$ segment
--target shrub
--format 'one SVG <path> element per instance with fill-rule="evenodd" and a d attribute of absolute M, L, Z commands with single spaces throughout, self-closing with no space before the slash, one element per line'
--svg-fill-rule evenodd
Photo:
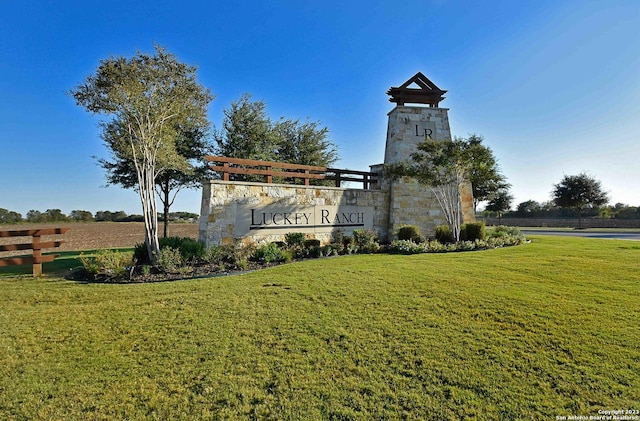
<path fill-rule="evenodd" d="M 505 246 L 514 246 L 520 244 L 526 240 L 523 236 L 518 236 L 509 235 L 502 237 Z"/>
<path fill-rule="evenodd" d="M 344 236 L 342 240 L 344 247 L 348 247 L 350 245 L 355 245 L 355 241 L 353 237 L 349 236 Z"/>
<path fill-rule="evenodd" d="M 293 259 L 293 254 L 291 250 L 281 249 L 281 254 L 282 258 L 281 262 L 286 263 L 291 262 Z"/>
<path fill-rule="evenodd" d="M 146 245 L 144 242 L 140 243 L 135 244 L 134 249 L 133 259 L 135 260 L 136 264 L 142 264 L 149 263 L 150 261 L 147 251 Z"/>
<path fill-rule="evenodd" d="M 378 252 L 380 249 L 380 245 L 376 242 L 370 242 L 358 247 L 358 252 L 363 253 L 369 254 Z"/>
<path fill-rule="evenodd" d="M 320 247 L 321 242 L 319 241 L 321 240 L 314 239 L 304 240 L 304 246 L 305 248 Z"/>
<path fill-rule="evenodd" d="M 300 258 L 312 257 L 313 258 L 322 257 L 321 248 L 320 244 L 321 244 L 320 240 L 316 239 L 309 239 L 304 241 L 302 248 L 294 248 L 294 256 Z"/>
<path fill-rule="evenodd" d="M 165 247 L 160 249 L 160 252 L 157 259 L 158 263 L 158 267 L 163 271 L 167 273 L 179 273 L 184 272 L 184 261 L 181 253 L 179 249 L 171 247 Z"/>
<path fill-rule="evenodd" d="M 331 243 L 326 245 L 321 248 L 322 255 L 323 255 L 327 257 L 334 256 L 338 256 L 344 248 L 342 244 L 340 243 Z"/>
<path fill-rule="evenodd" d="M 206 249 L 204 245 L 196 240 L 186 237 L 168 237 L 159 239 L 160 249 L 168 247 L 179 250 L 183 260 L 186 261 L 202 260 Z"/>
<path fill-rule="evenodd" d="M 504 246 L 504 241 L 503 237 L 490 237 L 487 239 L 487 243 L 488 247 L 494 248 L 498 248 Z"/>
<path fill-rule="evenodd" d="M 409 240 L 419 244 L 420 240 L 420 235 L 419 228 L 414 225 L 402 225 L 398 230 L 397 237 L 398 235 L 398 240 Z"/>
<path fill-rule="evenodd" d="M 289 233 L 285 234 L 285 243 L 286 243 L 288 247 L 301 247 L 303 246 L 305 242 L 306 236 L 304 233 L 294 232 L 293 233 Z"/>
<path fill-rule="evenodd" d="M 332 232 L 332 237 L 331 242 L 334 243 L 339 243 L 343 244 L 345 236 L 344 233 L 344 229 L 336 229 L 336 230 Z"/>
<path fill-rule="evenodd" d="M 133 255 L 130 253 L 121 252 L 113 250 L 105 249 L 97 252 L 95 256 L 91 257 L 86 257 L 81 254 L 80 256 L 80 260 L 85 270 L 93 275 L 100 275 L 108 277 L 122 277 L 127 271 L 128 267 L 133 266 Z"/>
<path fill-rule="evenodd" d="M 330 254 L 327 255 L 339 255 L 344 253 L 345 251 L 345 246 L 343 241 L 337 242 L 334 241 L 329 244 L 324 246 L 325 249 L 330 248 L 332 250 Z"/>
<path fill-rule="evenodd" d="M 434 253 L 447 251 L 447 249 L 445 245 L 436 240 L 432 241 L 428 241 L 425 247 L 426 251 L 429 252 L 434 252 Z"/>
<path fill-rule="evenodd" d="M 519 229 L 520 228 L 501 225 L 497 226 L 487 229 L 487 236 L 491 238 L 492 237 L 501 237 L 509 235 L 514 236 L 520 236 L 522 235 Z"/>
<path fill-rule="evenodd" d="M 381 248 L 377 242 L 377 234 L 375 231 L 366 229 L 359 229 L 353 231 L 353 237 L 355 245 L 356 250 L 361 253 L 373 253 L 377 252 Z"/>
<path fill-rule="evenodd" d="M 461 240 L 465 241 L 469 241 L 482 240 L 486 238 L 486 228 L 484 222 L 478 222 L 476 223 L 467 223 L 462 225 L 461 230 Z"/>
<path fill-rule="evenodd" d="M 527 240 L 517 227 L 499 226 L 495 226 L 497 227 L 490 228 L 487 233 L 488 237 L 487 242 L 490 247 L 511 246 L 521 244 Z M 496 244 L 495 246 L 492 244 Z"/>
<path fill-rule="evenodd" d="M 419 244 L 409 239 L 403 239 L 401 240 L 396 240 L 391 243 L 389 247 L 389 252 L 397 254 L 415 254 L 422 253 L 426 252 L 426 248 L 423 244 Z"/>
<path fill-rule="evenodd" d="M 473 241 L 465 240 L 467 241 L 462 241 L 457 244 L 457 250 L 462 251 L 470 251 L 475 249 L 476 245 L 474 241 Z"/>
<path fill-rule="evenodd" d="M 448 243 L 443 245 L 445 253 L 446 252 L 452 252 L 457 251 L 457 245 L 454 241 L 453 243 Z"/>
<path fill-rule="evenodd" d="M 206 247 L 198 241 L 187 237 L 169 237 L 165 238 L 159 238 L 159 242 L 160 250 L 167 248 L 178 249 L 184 262 L 203 260 L 206 251 Z M 138 264 L 142 264 L 149 263 L 150 261 L 145 243 L 139 243 L 135 245 L 134 252 L 134 258 Z"/>
<path fill-rule="evenodd" d="M 306 256 L 312 258 L 318 258 L 323 257 L 323 253 L 322 248 L 318 245 L 313 245 L 313 246 L 306 248 Z"/>
<path fill-rule="evenodd" d="M 255 259 L 267 263 L 272 263 L 284 261 L 285 257 L 282 250 L 274 243 L 270 243 L 259 246 L 256 250 L 255 253 Z"/>
<path fill-rule="evenodd" d="M 454 241 L 453 235 L 449 226 L 447 225 L 440 225 L 436 227 L 435 233 L 435 237 L 438 242 L 442 244 L 453 243 Z"/>
<path fill-rule="evenodd" d="M 205 262 L 218 265 L 223 266 L 231 261 L 234 247 L 227 245 L 222 245 L 218 246 L 214 246 L 207 249 L 203 258 Z"/>
<path fill-rule="evenodd" d="M 206 262 L 220 266 L 221 270 L 230 269 L 245 270 L 248 266 L 248 260 L 253 257 L 256 250 L 255 246 L 243 246 L 245 247 L 234 245 L 221 245 L 219 246 L 214 246 L 206 250 L 204 257 Z"/>
<path fill-rule="evenodd" d="M 358 229 L 353 231 L 353 238 L 356 245 L 361 246 L 377 241 L 377 232 L 367 229 Z"/>

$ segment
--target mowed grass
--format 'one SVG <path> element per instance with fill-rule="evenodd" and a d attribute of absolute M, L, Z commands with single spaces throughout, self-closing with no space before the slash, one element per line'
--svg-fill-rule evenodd
<path fill-rule="evenodd" d="M 80 284 L 58 279 L 34 279 L 28 276 L 0 278 L 0 419 L 502 419 L 554 419 L 559 415 L 596 415 L 599 409 L 638 409 L 640 394 L 640 243 L 608 240 L 535 237 L 531 244 L 489 251 L 406 256 L 365 255 L 301 262 L 243 275 L 167 283 L 124 285 Z"/>

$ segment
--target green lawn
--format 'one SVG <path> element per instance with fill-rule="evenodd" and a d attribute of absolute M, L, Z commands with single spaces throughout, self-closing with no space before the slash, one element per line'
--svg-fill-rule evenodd
<path fill-rule="evenodd" d="M 188 419 L 513 419 L 554 419 L 559 415 L 597 415 L 599 409 L 640 409 L 640 242 L 547 237 L 535 237 L 531 244 L 489 251 L 405 256 L 393 255 L 361 255 L 297 263 L 243 275 L 166 283 L 125 285 L 81 284 L 53 278 L 35 279 L 28 276 L 0 278 L 0 419 Z"/>

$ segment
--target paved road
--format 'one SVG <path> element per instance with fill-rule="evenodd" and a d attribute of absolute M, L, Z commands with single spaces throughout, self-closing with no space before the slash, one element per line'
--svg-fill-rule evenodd
<path fill-rule="evenodd" d="M 621 232 L 599 231 L 580 231 L 576 230 L 568 231 L 540 230 L 522 230 L 522 232 L 525 236 L 530 235 L 552 235 L 567 236 L 582 237 L 608 239 L 619 239 L 640 241 L 640 232 L 630 233 L 632 232 Z"/>

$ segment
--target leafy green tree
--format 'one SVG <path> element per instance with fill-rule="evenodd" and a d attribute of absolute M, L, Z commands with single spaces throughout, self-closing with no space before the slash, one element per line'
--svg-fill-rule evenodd
<path fill-rule="evenodd" d="M 134 164 L 137 182 L 136 189 L 140 197 L 145 224 L 145 242 L 148 253 L 154 264 L 159 254 L 158 229 L 158 217 L 155 193 L 155 186 L 159 176 L 167 170 L 188 170 L 189 161 L 178 152 L 176 144 L 180 135 L 177 127 L 183 125 L 189 127 L 206 125 L 207 106 L 212 99 L 210 92 L 198 83 L 196 77 L 196 68 L 180 62 L 163 48 L 155 45 L 155 54 L 151 55 L 138 52 L 132 58 L 112 57 L 101 61 L 94 75 L 88 76 L 85 81 L 71 92 L 77 103 L 93 113 L 105 115 L 109 120 L 102 123 L 104 139 L 109 131 L 118 133 L 117 142 L 109 146 Z"/>
<path fill-rule="evenodd" d="M 536 217 L 542 209 L 542 205 L 538 202 L 533 200 L 527 200 L 529 201 L 522 202 L 517 205 L 516 214 L 520 217 Z"/>
<path fill-rule="evenodd" d="M 135 215 L 129 216 L 123 211 L 118 211 L 114 212 L 106 210 L 108 211 L 97 211 L 94 218 L 98 222 L 122 222 L 131 221 L 131 217 Z"/>
<path fill-rule="evenodd" d="M 620 219 L 636 219 L 640 218 L 640 207 L 626 206 L 623 208 L 618 210 L 615 215 L 615 218 Z"/>
<path fill-rule="evenodd" d="M 498 164 L 492 150 L 488 147 L 482 144 L 484 137 L 474 134 L 467 139 L 469 147 L 472 151 L 468 156 L 474 161 L 469 172 L 469 180 L 472 186 L 474 209 L 475 212 L 479 203 L 491 200 L 496 195 L 501 191 L 507 190 L 511 187 L 504 176 L 500 172 Z"/>
<path fill-rule="evenodd" d="M 27 213 L 26 218 L 27 222 L 36 223 L 45 222 L 45 218 L 41 212 L 37 210 L 29 210 Z"/>
<path fill-rule="evenodd" d="M 83 210 L 72 210 L 70 214 L 70 219 L 72 219 L 75 221 L 82 222 L 86 222 L 93 221 L 93 216 L 91 212 Z"/>
<path fill-rule="evenodd" d="M 263 100 L 252 101 L 252 96 L 248 93 L 243 95 L 236 101 L 232 101 L 229 108 L 225 109 L 222 129 L 214 134 L 214 139 L 217 145 L 216 151 L 219 155 L 227 157 L 272 161 L 276 159 L 276 140 L 266 110 L 266 105 Z"/>
<path fill-rule="evenodd" d="M 329 166 L 336 162 L 338 158 L 337 147 L 329 138 L 329 130 L 318 122 L 294 120 L 283 118 L 274 123 L 268 116 L 265 103 L 261 100 L 253 101 L 250 94 L 244 94 L 238 100 L 231 103 L 230 107 L 224 110 L 224 118 L 221 130 L 215 132 L 216 151 L 218 155 L 237 158 L 284 162 L 304 165 Z M 234 180 L 264 180 L 261 176 L 232 175 Z"/>
<path fill-rule="evenodd" d="M 273 131 L 276 136 L 276 154 L 279 161 L 295 164 L 321 166 L 329 167 L 337 161 L 338 157 L 336 145 L 328 138 L 329 131 L 327 127 L 322 127 L 319 122 L 313 122 L 307 121 L 301 124 L 300 120 L 293 120 L 281 118 L 273 127 Z"/>
<path fill-rule="evenodd" d="M 61 222 L 68 221 L 68 217 L 59 209 L 47 209 L 43 215 L 44 219 L 43 223 L 44 222 Z"/>
<path fill-rule="evenodd" d="M 459 242 L 462 219 L 462 213 L 461 190 L 465 183 L 469 182 L 471 174 L 483 160 L 479 154 L 483 150 L 477 144 L 461 138 L 441 141 L 429 139 L 417 145 L 418 152 L 411 155 L 411 162 L 389 165 L 385 166 L 385 173 L 394 178 L 405 176 L 412 177 L 422 184 L 427 186 L 433 193 L 441 207 L 455 240 Z"/>
<path fill-rule="evenodd" d="M 14 211 L 10 211 L 6 209 L 2 208 L 0 208 L 0 224 L 14 224 L 22 221 L 22 216 L 21 214 Z"/>
<path fill-rule="evenodd" d="M 498 215 L 499 223 L 501 226 L 501 219 L 504 212 L 510 210 L 513 200 L 513 196 L 509 193 L 508 189 L 500 189 L 489 201 L 486 206 L 486 210 L 492 212 L 496 212 Z"/>
<path fill-rule="evenodd" d="M 556 184 L 552 193 L 552 200 L 557 207 L 573 209 L 577 211 L 579 220 L 578 228 L 582 229 L 582 215 L 585 209 L 593 209 L 607 204 L 609 200 L 607 194 L 602 189 L 601 182 L 583 172 L 578 175 L 570 176 L 564 176 L 560 183 Z"/>
<path fill-rule="evenodd" d="M 213 176 L 205 157 L 213 152 L 213 147 L 207 137 L 208 121 L 204 120 L 194 122 L 200 125 L 196 127 L 189 127 L 182 125 L 176 126 L 177 137 L 175 145 L 176 151 L 189 163 L 185 167 L 178 169 L 167 168 L 156 176 L 156 192 L 163 205 L 163 237 L 168 237 L 168 229 L 170 208 L 173 204 L 180 190 L 184 188 L 199 188 L 204 180 Z M 103 139 L 111 151 L 112 160 L 102 159 L 98 160 L 100 166 L 106 171 L 108 185 L 120 185 L 125 188 L 137 188 L 137 177 L 135 165 L 130 158 L 125 149 L 118 147 L 122 142 L 122 137 L 126 135 L 117 125 L 112 125 L 102 133 Z"/>

